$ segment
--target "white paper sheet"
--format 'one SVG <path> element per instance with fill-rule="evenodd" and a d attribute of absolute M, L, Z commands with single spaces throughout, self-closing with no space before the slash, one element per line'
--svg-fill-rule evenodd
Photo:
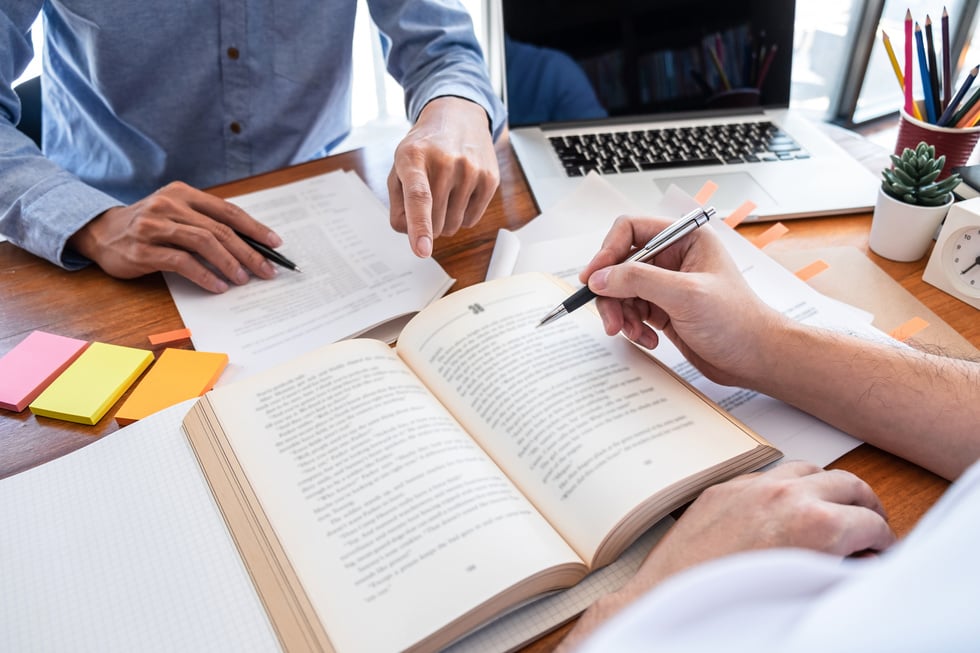
<path fill-rule="evenodd" d="M 391 343 L 397 336 L 397 329 L 384 329 L 392 319 L 413 314 L 444 294 L 454 282 L 433 259 L 418 259 L 411 251 L 405 236 L 390 229 L 387 211 L 356 174 L 339 171 L 229 199 L 278 232 L 285 243 L 280 250 L 303 270 L 299 273 L 280 268 L 278 277 L 268 281 L 254 279 L 221 295 L 210 294 L 175 274 L 165 274 L 168 286 L 196 349 L 228 353 L 231 362 L 219 383 L 240 378 L 294 357 L 320 345 L 359 335 L 372 335 Z"/>

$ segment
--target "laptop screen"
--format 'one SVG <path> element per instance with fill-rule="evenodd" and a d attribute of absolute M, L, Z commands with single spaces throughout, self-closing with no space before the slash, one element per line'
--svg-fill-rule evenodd
<path fill-rule="evenodd" d="M 507 108 L 511 126 L 658 114 L 676 114 L 747 107 L 785 107 L 789 105 L 791 61 L 795 2 L 787 0 L 502 0 Z"/>

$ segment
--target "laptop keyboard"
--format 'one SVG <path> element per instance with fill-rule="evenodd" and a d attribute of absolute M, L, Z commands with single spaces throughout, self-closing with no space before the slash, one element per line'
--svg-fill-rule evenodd
<path fill-rule="evenodd" d="M 803 158 L 810 156 L 786 133 L 769 121 L 746 123 L 710 125 L 550 137 L 550 141 L 569 177 L 582 176 L 593 170 L 601 174 L 612 174 L 679 167 L 775 161 Z"/>

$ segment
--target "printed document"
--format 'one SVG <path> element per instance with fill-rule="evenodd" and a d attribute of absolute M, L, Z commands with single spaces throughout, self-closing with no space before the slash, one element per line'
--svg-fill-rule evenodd
<path fill-rule="evenodd" d="M 301 273 L 278 267 L 278 277 L 270 281 L 256 279 L 215 296 L 174 273 L 164 275 L 185 325 L 191 330 L 195 350 L 228 353 L 229 365 L 218 385 L 243 377 L 299 355 L 317 346 L 364 334 L 393 343 L 403 323 L 416 312 L 444 294 L 454 282 L 433 259 L 418 259 L 411 251 L 405 235 L 395 232 L 390 226 L 386 209 L 354 172 L 339 171 L 228 199 L 280 234 L 285 244 L 279 250 L 301 268 Z"/>

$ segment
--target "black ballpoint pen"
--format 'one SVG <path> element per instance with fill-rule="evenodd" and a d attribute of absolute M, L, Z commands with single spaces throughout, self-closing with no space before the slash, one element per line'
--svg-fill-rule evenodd
<path fill-rule="evenodd" d="M 298 272 L 302 272 L 293 262 L 272 248 L 259 242 L 248 236 L 236 230 L 236 235 L 247 244 L 261 254 L 267 259 L 283 267 Z"/>
<path fill-rule="evenodd" d="M 706 223 L 715 213 L 715 209 L 711 207 L 697 209 L 687 214 L 654 236 L 642 247 L 633 252 L 624 262 L 645 262 L 668 247 L 684 236 Z M 538 327 L 548 324 L 588 303 L 597 296 L 587 286 L 583 286 L 551 311 L 540 321 Z"/>

